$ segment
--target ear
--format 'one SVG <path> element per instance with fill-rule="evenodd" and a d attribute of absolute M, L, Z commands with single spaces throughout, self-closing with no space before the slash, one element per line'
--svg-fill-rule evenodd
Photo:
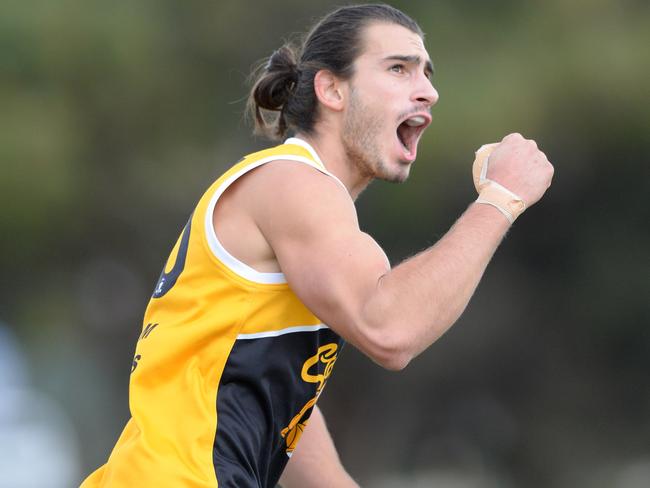
<path fill-rule="evenodd" d="M 328 70 L 319 70 L 314 77 L 314 88 L 316 96 L 320 102 L 326 107 L 334 111 L 342 111 L 344 107 L 344 96 L 345 92 L 344 87 L 344 82 L 341 80 Z"/>

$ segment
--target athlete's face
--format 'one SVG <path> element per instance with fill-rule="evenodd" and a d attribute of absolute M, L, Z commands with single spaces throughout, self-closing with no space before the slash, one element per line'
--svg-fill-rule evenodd
<path fill-rule="evenodd" d="M 431 121 L 430 108 L 438 101 L 438 94 L 430 82 L 431 64 L 421 36 L 397 24 L 385 23 L 375 23 L 366 27 L 363 35 L 364 45 L 362 53 L 354 63 L 354 74 L 349 83 L 348 102 L 344 113 L 343 144 L 348 157 L 359 169 L 364 176 L 402 183 L 408 176 L 411 163 L 416 159 L 418 140 Z"/>

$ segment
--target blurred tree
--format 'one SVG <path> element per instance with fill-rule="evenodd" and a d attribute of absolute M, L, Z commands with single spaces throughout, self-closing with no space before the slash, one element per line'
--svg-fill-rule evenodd
<path fill-rule="evenodd" d="M 482 487 L 495 481 L 516 486 L 574 486 L 598 466 L 600 480 L 636 479 L 625 470 L 650 459 L 649 317 L 650 173 L 646 149 L 649 145 L 650 7 L 647 2 L 611 0 L 462 2 L 394 2 L 421 22 L 436 69 L 434 83 L 442 94 L 408 186 L 373 185 L 358 202 L 362 226 L 378 239 L 395 263 L 435 241 L 474 197 L 468 170 L 476 147 L 516 130 L 536 139 L 556 167 L 556 180 L 546 199 L 516 223 L 460 324 L 401 375 L 385 373 L 349 348 L 323 402 L 343 455 L 353 473 L 369 484 L 391 471 L 416 477 L 444 466 L 484 475 Z M 17 325 L 17 334 L 26 345 L 39 387 L 57 397 L 73 416 L 84 451 L 85 472 L 103 461 L 128 414 L 126 395 L 130 360 L 146 300 L 168 252 L 198 196 L 215 177 L 244 154 L 266 143 L 252 139 L 242 117 L 250 68 L 329 9 L 334 2 L 162 2 L 9 0 L 0 6 L 0 229 L 0 318 Z"/>

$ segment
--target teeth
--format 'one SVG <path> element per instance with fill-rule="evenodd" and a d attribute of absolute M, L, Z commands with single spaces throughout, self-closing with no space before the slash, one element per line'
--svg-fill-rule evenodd
<path fill-rule="evenodd" d="M 406 124 L 412 127 L 419 126 L 423 125 L 426 121 L 426 119 L 422 116 L 415 116 L 406 120 Z"/>

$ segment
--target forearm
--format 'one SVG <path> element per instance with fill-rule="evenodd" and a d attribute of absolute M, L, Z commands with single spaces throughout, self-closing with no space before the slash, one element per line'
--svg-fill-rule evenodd
<path fill-rule="evenodd" d="M 358 488 L 358 484 L 350 477 L 342 466 L 321 412 L 316 406 L 301 437 L 297 446 L 281 478 L 280 483 L 283 488 Z"/>
<path fill-rule="evenodd" d="M 447 233 L 434 246 L 397 266 L 379 280 L 376 291 L 365 305 L 364 312 L 369 328 L 373 328 L 407 358 L 401 357 L 397 362 L 401 363 L 420 353 L 444 333 L 458 318 L 465 308 L 484 272 L 487 265 L 510 225 L 499 211 L 488 205 L 472 204 Z"/>

